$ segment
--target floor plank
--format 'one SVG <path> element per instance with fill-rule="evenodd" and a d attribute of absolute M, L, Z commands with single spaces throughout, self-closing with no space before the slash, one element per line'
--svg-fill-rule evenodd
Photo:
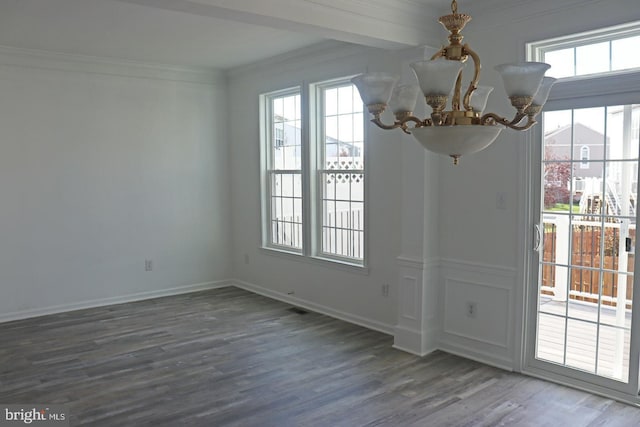
<path fill-rule="evenodd" d="M 0 324 L 0 403 L 60 403 L 69 405 L 72 425 L 109 426 L 493 426 L 640 426 L 640 409 L 536 379 L 504 371 L 441 352 L 421 358 L 393 349 L 390 336 L 314 313 L 300 314 L 291 311 L 289 305 L 234 288 L 221 289 L 73 312 Z"/>

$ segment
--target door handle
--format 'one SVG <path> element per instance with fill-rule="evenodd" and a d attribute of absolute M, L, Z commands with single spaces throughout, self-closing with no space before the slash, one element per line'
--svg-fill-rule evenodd
<path fill-rule="evenodd" d="M 542 240 L 541 228 L 540 224 L 535 224 L 534 227 L 534 241 L 533 250 L 536 251 L 540 251 Z"/>

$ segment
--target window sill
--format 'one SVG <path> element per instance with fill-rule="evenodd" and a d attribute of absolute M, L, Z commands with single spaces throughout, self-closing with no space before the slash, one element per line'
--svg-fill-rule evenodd
<path fill-rule="evenodd" d="M 369 275 L 369 267 L 344 261 L 315 256 L 307 256 L 300 253 L 293 252 L 277 248 L 265 247 L 264 246 L 259 249 L 263 254 L 289 260 L 322 267 L 333 270 L 339 270 L 351 273 L 365 275 Z"/>

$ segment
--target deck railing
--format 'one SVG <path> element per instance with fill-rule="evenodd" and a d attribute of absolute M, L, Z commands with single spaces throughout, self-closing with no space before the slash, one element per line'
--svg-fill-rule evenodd
<path fill-rule="evenodd" d="M 618 295 L 619 280 L 626 280 L 626 294 L 627 306 L 631 303 L 634 266 L 633 251 L 625 251 L 625 242 L 620 243 L 620 223 L 605 223 L 603 231 L 601 222 L 587 221 L 572 221 L 569 226 L 567 217 L 555 216 L 545 216 L 542 257 L 542 294 L 557 296 L 568 291 L 569 299 L 591 302 L 597 302 L 599 298 L 603 304 L 615 306 Z M 629 224 L 629 238 L 635 241 L 635 224 Z M 620 271 L 621 257 L 627 257 L 623 266 L 624 271 Z M 570 234 L 571 242 L 567 241 Z"/>

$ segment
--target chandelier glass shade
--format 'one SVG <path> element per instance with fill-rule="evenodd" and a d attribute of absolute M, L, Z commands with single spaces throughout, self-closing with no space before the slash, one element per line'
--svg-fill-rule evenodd
<path fill-rule="evenodd" d="M 457 165 L 461 156 L 479 151 L 489 146 L 505 127 L 520 131 L 527 130 L 536 123 L 535 118 L 543 108 L 555 79 L 543 76 L 550 66 L 539 62 L 524 62 L 499 65 L 495 67 L 502 77 L 506 93 L 516 111 L 511 120 L 494 113 L 484 112 L 492 87 L 478 85 L 481 67 L 479 55 L 466 44 L 462 44 L 463 36 L 459 33 L 471 19 L 469 15 L 457 13 L 457 0 L 452 1 L 452 14 L 440 17 L 439 21 L 449 32 L 449 44 L 441 49 L 429 60 L 416 62 L 410 65 L 419 84 L 397 85 L 397 77 L 386 73 L 367 73 L 355 77 L 351 80 L 356 86 L 365 105 L 373 117 L 372 122 L 382 129 L 400 129 L 406 133 L 411 134 L 428 150 L 451 156 Z M 421 120 L 413 114 L 420 92 L 424 97 L 427 105 L 431 107 L 431 116 Z M 463 73 L 470 57 L 473 64 L 473 76 L 466 91 L 462 92 Z M 381 117 L 389 105 L 396 119 L 392 124 L 384 124 Z"/>

